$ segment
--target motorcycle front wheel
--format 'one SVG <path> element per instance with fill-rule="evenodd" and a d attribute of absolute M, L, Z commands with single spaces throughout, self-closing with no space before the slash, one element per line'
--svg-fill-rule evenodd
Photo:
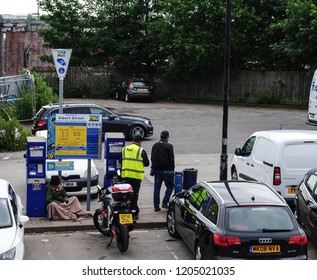
<path fill-rule="evenodd" d="M 127 227 L 123 224 L 119 224 L 117 228 L 117 246 L 120 252 L 124 252 L 127 251 L 129 244 L 129 232 Z"/>
<path fill-rule="evenodd" d="M 93 221 L 96 228 L 99 232 L 106 236 L 110 236 L 111 235 L 109 230 L 107 230 L 108 224 L 108 219 L 107 215 L 105 215 L 100 211 L 95 211 L 93 218 Z"/>

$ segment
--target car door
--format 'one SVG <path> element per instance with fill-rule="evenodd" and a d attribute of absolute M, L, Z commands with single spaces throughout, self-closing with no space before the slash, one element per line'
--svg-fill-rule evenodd
<path fill-rule="evenodd" d="M 202 213 L 203 209 L 207 208 L 210 200 L 206 189 L 201 185 L 197 185 L 189 189 L 184 198 L 185 198 L 183 208 L 181 219 L 182 236 L 184 240 L 194 252 L 195 246 L 195 242 L 198 230 L 204 227 L 203 215 Z"/>
<path fill-rule="evenodd" d="M 314 240 L 315 244 L 317 244 L 317 186 L 316 184 L 312 194 L 312 198 L 311 202 L 308 206 L 309 210 L 308 220 L 311 234 L 311 236 Z"/>
<path fill-rule="evenodd" d="M 314 174 L 310 174 L 305 178 L 304 182 L 300 185 L 299 190 L 297 195 L 298 199 L 299 219 L 307 231 L 310 236 L 313 232 L 317 232 L 317 221 L 316 212 L 311 209 L 312 206 L 316 205 L 317 191 L 317 176 Z"/>
<path fill-rule="evenodd" d="M 235 166 L 237 172 L 238 178 L 239 179 L 250 180 L 254 180 L 254 178 L 249 174 L 252 174 L 252 167 L 254 166 L 252 156 L 252 151 L 256 140 L 256 136 L 251 136 L 251 137 L 247 139 L 247 140 L 241 149 L 240 148 L 238 154 L 236 149 L 233 163 Z"/>
<path fill-rule="evenodd" d="M 13 212 L 14 222 L 14 226 L 16 230 L 15 232 L 16 234 L 15 238 L 16 240 L 17 252 L 24 252 L 24 245 L 23 241 L 24 237 L 24 226 L 21 225 L 19 221 L 21 215 L 23 210 L 22 205 L 21 199 L 15 192 L 12 186 L 10 184 L 8 187 L 9 197 L 11 208 Z"/>

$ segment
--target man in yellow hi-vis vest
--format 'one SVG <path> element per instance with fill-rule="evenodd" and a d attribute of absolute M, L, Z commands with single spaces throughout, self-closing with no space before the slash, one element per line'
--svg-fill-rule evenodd
<path fill-rule="evenodd" d="M 132 144 L 122 148 L 122 165 L 121 169 L 122 173 L 121 177 L 125 180 L 125 182 L 131 185 L 133 189 L 134 194 L 131 203 L 130 210 L 135 210 L 134 219 L 137 220 L 139 212 L 138 202 L 139 192 L 142 180 L 144 179 L 144 167 L 149 166 L 149 161 L 148 156 L 145 150 L 141 146 L 143 138 L 140 136 L 135 136 L 132 141 Z"/>

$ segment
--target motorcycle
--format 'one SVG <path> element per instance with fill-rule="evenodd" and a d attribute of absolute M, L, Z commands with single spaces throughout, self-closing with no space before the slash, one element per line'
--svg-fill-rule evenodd
<path fill-rule="evenodd" d="M 134 229 L 133 214 L 134 210 L 130 210 L 131 200 L 133 196 L 133 189 L 130 184 L 120 183 L 117 182 L 108 188 L 98 188 L 98 202 L 102 202 L 102 207 L 97 209 L 96 210 L 93 217 L 94 224 L 97 230 L 104 235 L 111 237 L 106 249 L 110 248 L 110 247 L 114 237 L 117 242 L 117 246 L 120 252 L 124 252 L 127 251 L 129 244 L 129 232 Z"/>

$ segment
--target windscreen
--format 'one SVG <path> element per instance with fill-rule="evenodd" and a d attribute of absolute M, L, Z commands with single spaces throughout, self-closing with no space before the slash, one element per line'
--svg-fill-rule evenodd
<path fill-rule="evenodd" d="M 12 226 L 12 222 L 11 218 L 10 211 L 7 201 L 5 198 L 0 198 L 0 228 L 10 227 Z"/>
<path fill-rule="evenodd" d="M 234 231 L 248 231 L 255 232 L 278 231 L 286 231 L 291 230 L 295 227 L 292 218 L 291 220 L 290 213 L 286 207 L 274 206 L 258 206 L 256 207 L 235 207 L 227 209 L 228 221 L 228 229 Z"/>

